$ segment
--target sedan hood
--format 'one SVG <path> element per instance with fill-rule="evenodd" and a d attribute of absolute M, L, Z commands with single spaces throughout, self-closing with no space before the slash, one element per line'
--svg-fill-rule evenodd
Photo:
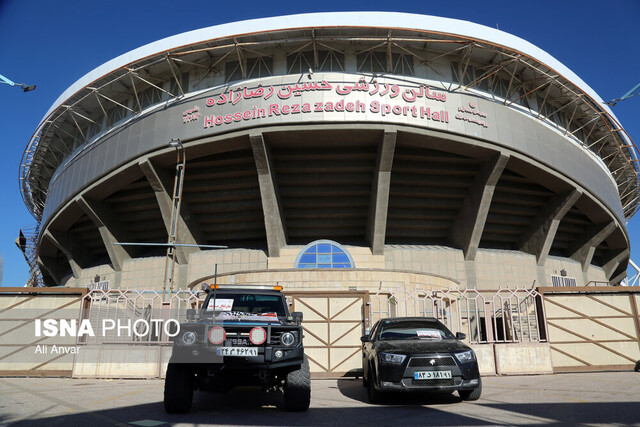
<path fill-rule="evenodd" d="M 422 353 L 443 352 L 462 351 L 471 350 L 468 346 L 458 340 L 450 339 L 448 340 L 392 340 L 378 341 L 375 346 L 378 351 L 394 351 L 404 353 Z"/>

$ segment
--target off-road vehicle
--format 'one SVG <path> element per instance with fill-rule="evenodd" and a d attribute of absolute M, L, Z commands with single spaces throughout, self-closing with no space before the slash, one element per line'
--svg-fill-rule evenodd
<path fill-rule="evenodd" d="M 166 373 L 164 396 L 164 409 L 170 413 L 185 413 L 191 408 L 194 390 L 226 391 L 238 386 L 261 386 L 264 391 L 282 391 L 285 410 L 291 411 L 306 411 L 310 402 L 310 377 L 308 361 L 305 356 L 302 341 L 302 313 L 289 313 L 288 306 L 279 286 L 268 288 L 251 286 L 231 288 L 213 285 L 202 285 L 207 294 L 201 309 L 188 309 L 186 322 L 180 324 L 180 331 L 173 339 L 173 351 Z"/>

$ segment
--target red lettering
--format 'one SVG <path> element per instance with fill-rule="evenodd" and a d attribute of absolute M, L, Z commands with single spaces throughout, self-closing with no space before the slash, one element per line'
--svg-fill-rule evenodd
<path fill-rule="evenodd" d="M 280 115 L 279 109 L 279 105 L 277 104 L 270 104 L 269 107 L 269 116 L 276 115 Z"/>

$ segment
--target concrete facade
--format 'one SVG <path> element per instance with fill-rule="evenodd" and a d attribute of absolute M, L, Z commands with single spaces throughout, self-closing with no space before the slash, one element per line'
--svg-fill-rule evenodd
<path fill-rule="evenodd" d="M 195 33 L 165 41 L 132 54 L 125 65 L 120 57 L 96 71 L 102 99 L 82 95 L 89 88 L 82 79 L 68 96 L 69 103 L 94 118 L 71 142 L 72 150 L 56 159 L 52 172 L 38 161 L 52 146 L 69 142 L 42 123 L 29 170 L 26 202 L 40 221 L 40 233 L 34 245 L 46 285 L 85 286 L 97 279 L 109 281 L 111 288 L 160 289 L 164 284 L 165 248 L 144 244 L 166 242 L 170 232 L 176 151 L 167 145 L 170 139 L 181 139 L 186 161 L 176 240 L 191 247 L 176 247 L 175 285 L 179 288 L 193 287 L 217 273 L 220 280 L 286 282 L 294 289 L 372 289 L 387 281 L 430 287 L 493 289 L 552 285 L 552 276 L 569 277 L 579 286 L 621 281 L 629 258 L 629 238 L 624 224 L 635 208 L 631 200 L 638 181 L 621 182 L 633 153 L 618 150 L 621 136 L 609 132 L 608 110 L 597 103 L 590 88 L 567 70 L 539 92 L 538 72 L 563 68 L 555 59 L 511 36 L 458 23 L 445 34 L 434 31 L 439 19 L 422 17 L 434 27 L 429 29 L 400 14 L 396 43 L 412 43 L 431 37 L 482 46 L 465 54 L 440 43 L 439 51 L 375 48 L 377 27 L 351 25 L 361 40 L 354 44 L 336 33 L 341 26 L 313 24 L 308 29 L 272 28 L 241 36 L 245 43 L 264 43 L 257 54 L 235 43 L 233 56 L 221 56 L 207 44 L 213 39 L 222 46 L 237 35 L 225 26 L 212 30 L 218 36 L 201 40 Z M 345 272 L 325 271 L 320 262 L 310 271 L 295 268 L 304 246 L 326 238 L 342 246 L 354 262 Z M 135 73 L 128 76 L 135 85 L 115 76 L 119 68 L 156 55 L 164 45 L 157 67 L 148 70 L 155 84 Z M 564 111 L 567 88 L 571 88 L 582 113 Z M 73 124 L 54 104 L 50 121 Z M 275 33 L 288 35 L 275 46 L 267 42 Z M 317 46 L 317 37 L 332 45 L 331 51 Z M 193 66 L 195 59 L 212 63 L 204 69 Z M 209 250 L 206 245 L 225 245 L 229 249 Z M 507 65 L 497 67 L 491 58 L 501 58 Z"/>

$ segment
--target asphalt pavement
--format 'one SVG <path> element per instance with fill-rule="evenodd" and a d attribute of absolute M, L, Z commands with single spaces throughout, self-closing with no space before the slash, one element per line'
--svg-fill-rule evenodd
<path fill-rule="evenodd" d="M 182 425 L 263 425 L 267 426 L 296 425 L 392 425 L 396 426 L 429 425 L 455 426 L 470 425 L 536 425 L 545 424 L 588 425 L 640 425 L 640 372 L 599 372 L 530 376 L 484 377 L 482 398 L 475 402 L 464 402 L 455 394 L 437 397 L 400 394 L 389 396 L 382 405 L 370 405 L 360 379 L 316 380 L 312 381 L 312 400 L 310 410 L 302 413 L 289 413 L 280 408 L 282 397 L 277 394 L 265 395 L 254 389 L 237 390 L 226 394 L 196 392 L 192 411 L 183 415 L 166 415 L 162 403 L 164 382 L 160 380 L 107 380 L 52 378 L 0 378 L 0 425 L 87 426 L 120 425 L 155 426 Z"/>

